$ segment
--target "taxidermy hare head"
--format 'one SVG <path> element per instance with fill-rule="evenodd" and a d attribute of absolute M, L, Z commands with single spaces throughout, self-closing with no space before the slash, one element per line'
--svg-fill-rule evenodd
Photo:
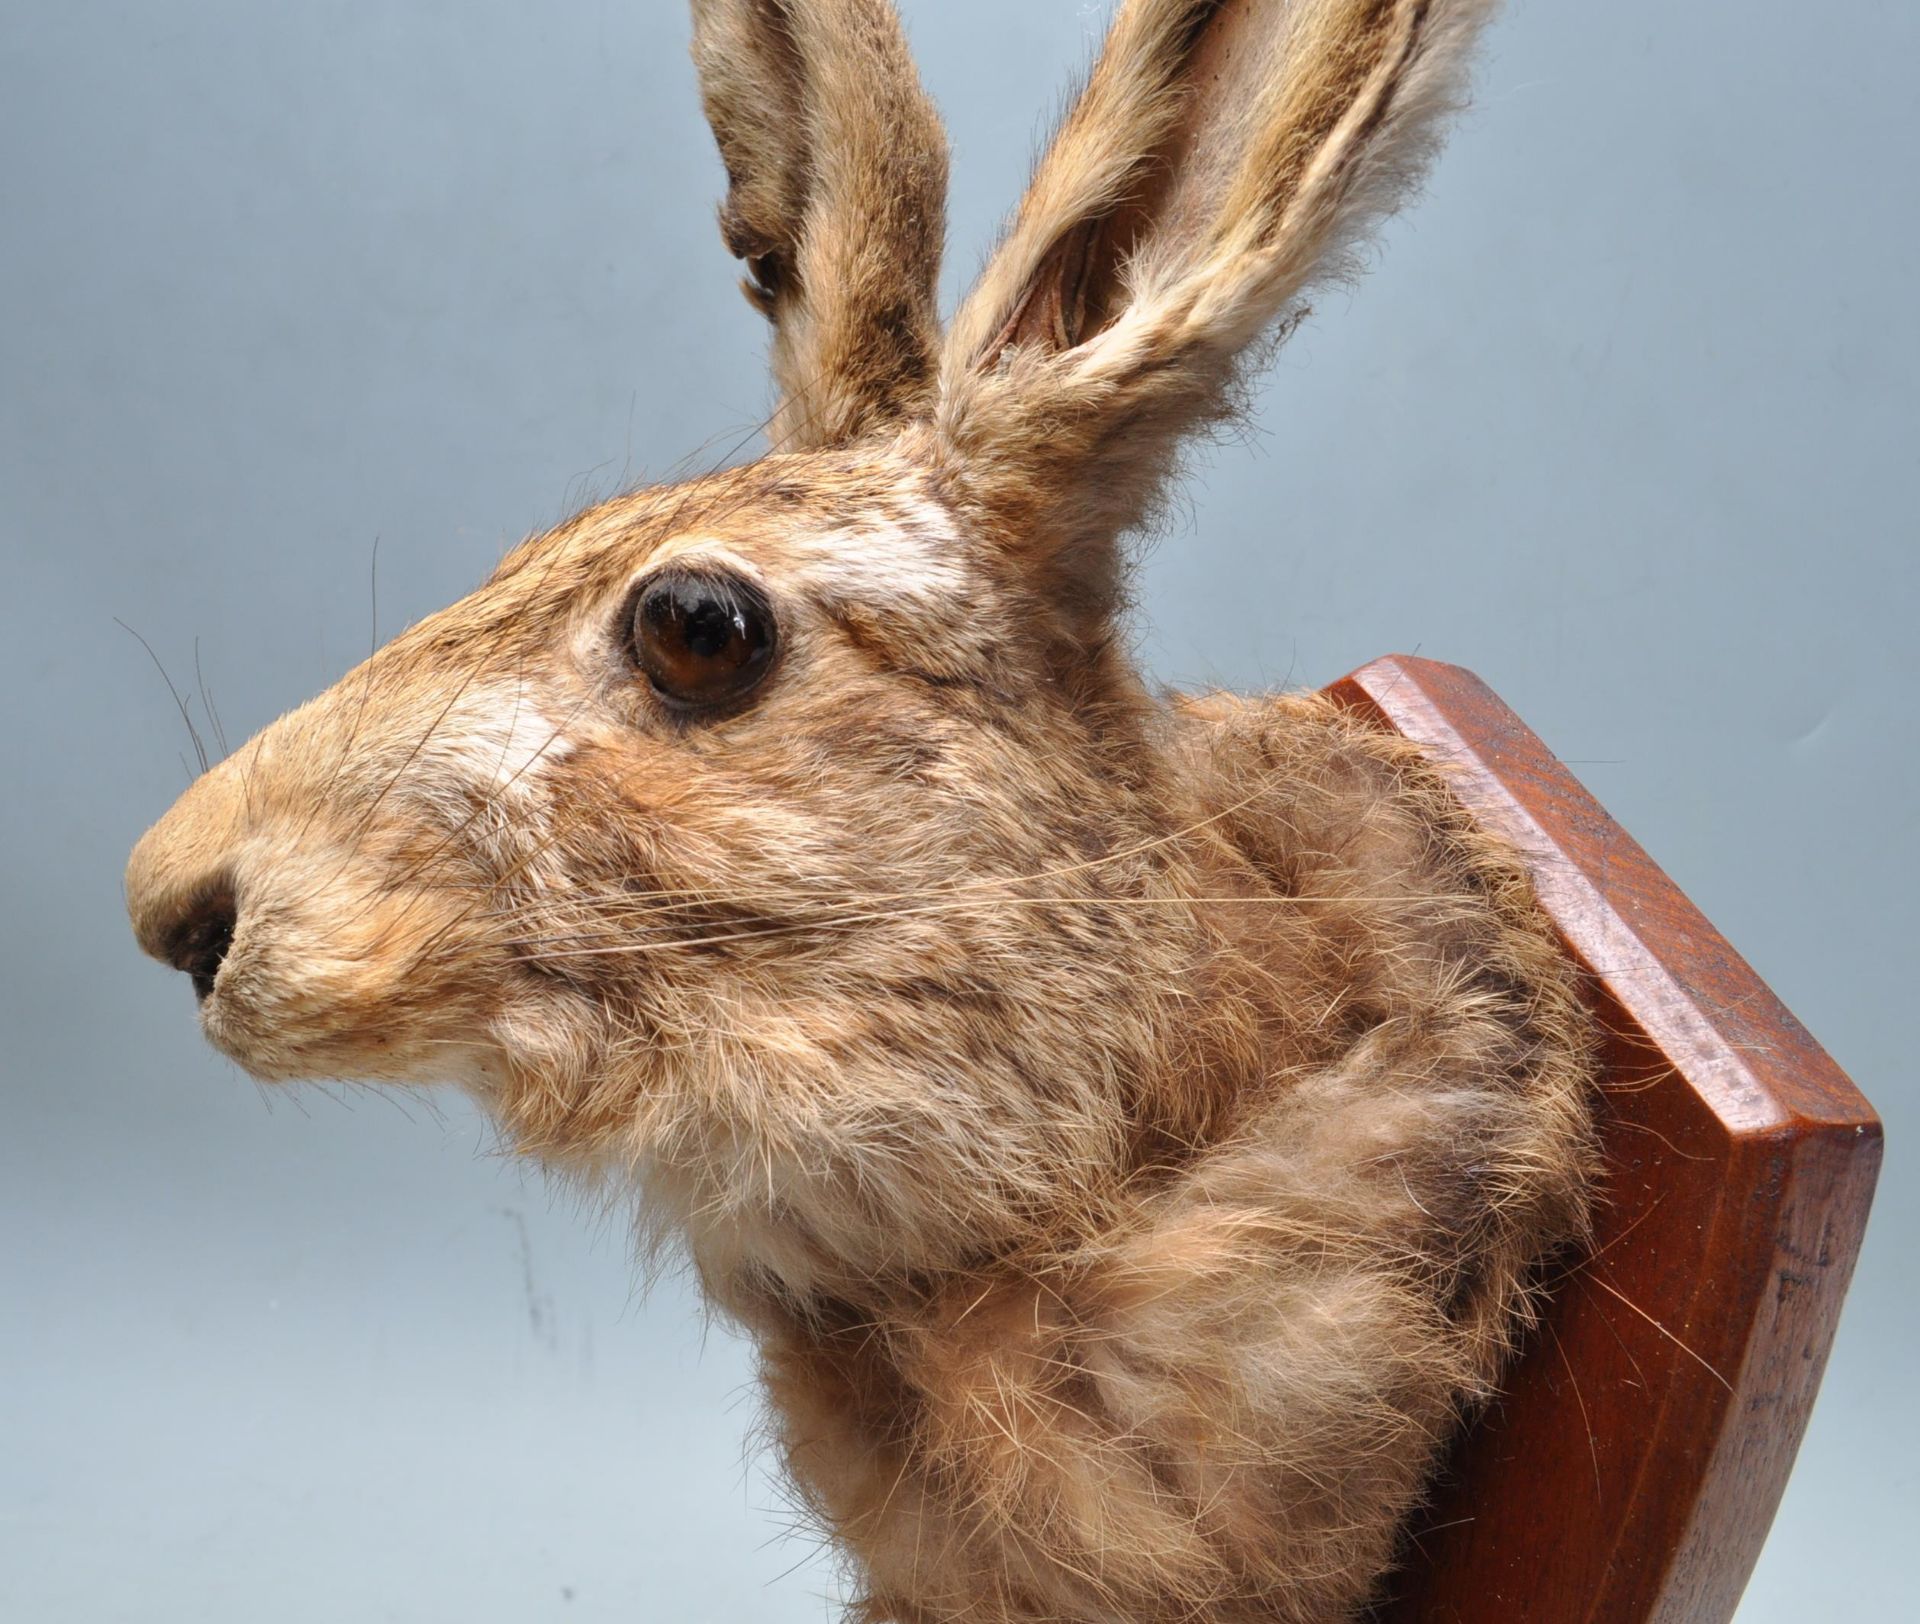
<path fill-rule="evenodd" d="M 1495 1379 L 1541 1256 L 1582 1229 L 1589 1156 L 1581 1018 L 1515 861 L 1465 826 L 1440 780 L 1407 749 L 1318 699 L 1154 698 L 1123 651 L 1124 539 L 1153 516 L 1183 438 L 1229 412 L 1241 361 L 1414 185 L 1458 89 L 1481 0 L 1129 0 L 981 282 L 943 332 L 934 303 L 947 160 L 886 0 L 695 0 L 695 58 L 730 183 L 721 228 L 773 333 L 772 453 L 748 466 L 611 500 L 516 548 L 474 595 L 416 626 L 202 777 L 133 853 L 127 892 L 143 947 L 191 976 L 208 1038 L 259 1078 L 455 1079 L 487 1105 L 514 1146 L 565 1174 L 634 1190 L 653 1230 L 686 1248 L 715 1302 L 753 1330 L 794 1481 L 846 1551 L 860 1619 L 1344 1619 L 1369 1596 L 1453 1418 Z"/>

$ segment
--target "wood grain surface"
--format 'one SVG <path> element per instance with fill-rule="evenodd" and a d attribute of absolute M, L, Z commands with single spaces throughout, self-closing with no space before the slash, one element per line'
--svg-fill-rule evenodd
<path fill-rule="evenodd" d="M 1606 1033 L 1600 1116 L 1608 1173 L 1592 1252 L 1556 1267 L 1553 1303 L 1499 1399 L 1465 1435 L 1429 1508 L 1415 1519 L 1406 1562 L 1378 1616 L 1387 1624 L 1723 1624 L 1732 1617 L 1781 1495 L 1810 1412 L 1861 1239 L 1880 1159 L 1880 1124 L 1862 1095 L 1703 916 L 1497 697 L 1469 671 L 1407 656 L 1368 664 L 1329 691 L 1448 762 L 1462 804 L 1526 854 L 1544 905 L 1587 976 L 1590 999 Z"/>

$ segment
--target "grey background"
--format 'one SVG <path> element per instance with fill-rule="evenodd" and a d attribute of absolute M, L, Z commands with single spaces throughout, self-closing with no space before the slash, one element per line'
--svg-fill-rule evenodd
<path fill-rule="evenodd" d="M 120 913 L 123 854 L 184 783 L 182 726 L 126 619 L 186 685 L 199 662 L 235 739 L 335 678 L 368 644 L 372 554 L 384 633 L 467 591 L 506 545 L 596 493 L 732 443 L 762 412 L 761 341 L 710 223 L 721 177 L 697 110 L 680 5 L 634 0 L 317 0 L 285 8 L 238 0 L 0 4 L 0 668 L 7 694 L 0 962 L 0 1617 L 42 1620 L 799 1620 L 825 1617 L 833 1580 L 741 1441 L 752 1416 L 743 1353 L 669 1280 L 641 1301 L 621 1229 L 496 1157 L 465 1106 L 316 1089 L 266 1096 L 201 1046 L 184 982 L 135 956 Z M 1821 1037 L 1884 1110 L 1893 1147 L 1868 1247 L 1809 1441 L 1741 1620 L 1905 1617 L 1916 1488 L 1914 1079 L 1899 1033 L 1915 976 L 1915 194 L 1920 13 L 1899 1 L 1534 4 L 1496 26 L 1475 110 L 1356 297 L 1334 296 L 1283 354 L 1247 440 L 1207 457 L 1185 516 L 1146 569 L 1142 650 L 1156 672 L 1185 682 L 1320 683 L 1380 652 L 1410 648 L 1474 665 L 1564 754 Z M 957 146 L 951 282 L 972 271 L 1105 7 L 1064 0 L 913 0 L 904 10 Z"/>

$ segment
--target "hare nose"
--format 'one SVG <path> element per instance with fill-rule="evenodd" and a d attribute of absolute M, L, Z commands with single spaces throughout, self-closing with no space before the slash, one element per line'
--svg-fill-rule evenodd
<path fill-rule="evenodd" d="M 203 892 L 193 899 L 167 933 L 164 959 L 189 976 L 198 999 L 203 1002 L 212 994 L 218 972 L 233 942 L 238 912 L 230 890 Z"/>

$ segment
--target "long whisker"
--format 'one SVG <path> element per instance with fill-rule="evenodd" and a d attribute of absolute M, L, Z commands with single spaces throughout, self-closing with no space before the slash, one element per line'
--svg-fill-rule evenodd
<path fill-rule="evenodd" d="M 1597 1274 L 1589 1273 L 1583 1277 L 1588 1283 L 1598 1286 L 1621 1302 L 1698 1364 L 1730 1393 L 1734 1392 L 1733 1385 L 1723 1374 L 1683 1340 Z"/>
<path fill-rule="evenodd" d="M 201 668 L 200 639 L 195 637 L 193 645 L 194 673 L 199 696 L 213 728 L 216 740 L 223 760 L 231 753 L 218 712 L 215 706 Z"/>
<path fill-rule="evenodd" d="M 1271 768 L 1248 794 L 1205 816 L 1148 839 L 1089 859 L 1012 876 L 966 876 L 913 893 L 877 894 L 921 896 L 997 886 L 1035 884 L 1073 874 L 1089 872 L 1173 844 L 1243 810 L 1272 789 L 1272 781 L 1281 775 L 1280 767 Z M 732 902 L 815 896 L 818 888 L 761 889 L 745 898 L 710 887 L 650 890 L 637 897 L 630 892 L 576 893 L 564 900 L 572 904 L 597 907 L 606 901 L 618 906 L 645 908 L 654 898 L 683 898 L 721 902 Z"/>
<path fill-rule="evenodd" d="M 209 757 L 203 739 L 191 718 L 189 706 L 172 680 L 150 643 L 129 625 L 115 616 L 113 621 L 140 643 L 164 682 L 189 733 L 199 765 L 200 772 L 204 774 L 210 767 Z"/>
<path fill-rule="evenodd" d="M 370 625 L 368 654 L 362 666 L 363 675 L 359 696 L 347 737 L 336 753 L 333 768 L 324 794 L 315 798 L 309 809 L 296 838 L 304 837 L 322 808 L 331 803 L 342 773 L 351 757 L 365 714 L 379 648 L 377 569 L 381 538 L 377 533 L 371 548 L 368 587 L 369 591 Z"/>
<path fill-rule="evenodd" d="M 623 943 L 542 953 L 543 958 L 562 959 L 646 953 L 795 934 L 885 920 L 895 920 L 978 908 L 1033 907 L 1170 907 L 1187 910 L 1196 906 L 1246 903 L 1258 906 L 1307 907 L 1319 904 L 1347 906 L 1357 902 L 1395 902 L 1407 899 L 1399 895 L 1380 898 L 1340 895 L 1321 897 L 1198 897 L 1184 896 L 1158 897 L 1053 896 L 1049 897 L 1000 896 L 949 900 L 907 907 L 825 915 L 815 919 L 780 922 L 761 927 L 664 941 Z M 591 940 L 587 936 L 510 939 L 500 945 L 522 949 L 539 948 L 549 941 Z"/>
<path fill-rule="evenodd" d="M 477 904 L 454 915 L 420 945 L 415 954 L 415 963 L 425 964 L 444 940 L 462 925 L 468 922 L 476 910 Z M 558 844 L 562 836 L 556 831 L 542 842 L 517 858 L 494 882 L 498 885 L 507 884 Z"/>

